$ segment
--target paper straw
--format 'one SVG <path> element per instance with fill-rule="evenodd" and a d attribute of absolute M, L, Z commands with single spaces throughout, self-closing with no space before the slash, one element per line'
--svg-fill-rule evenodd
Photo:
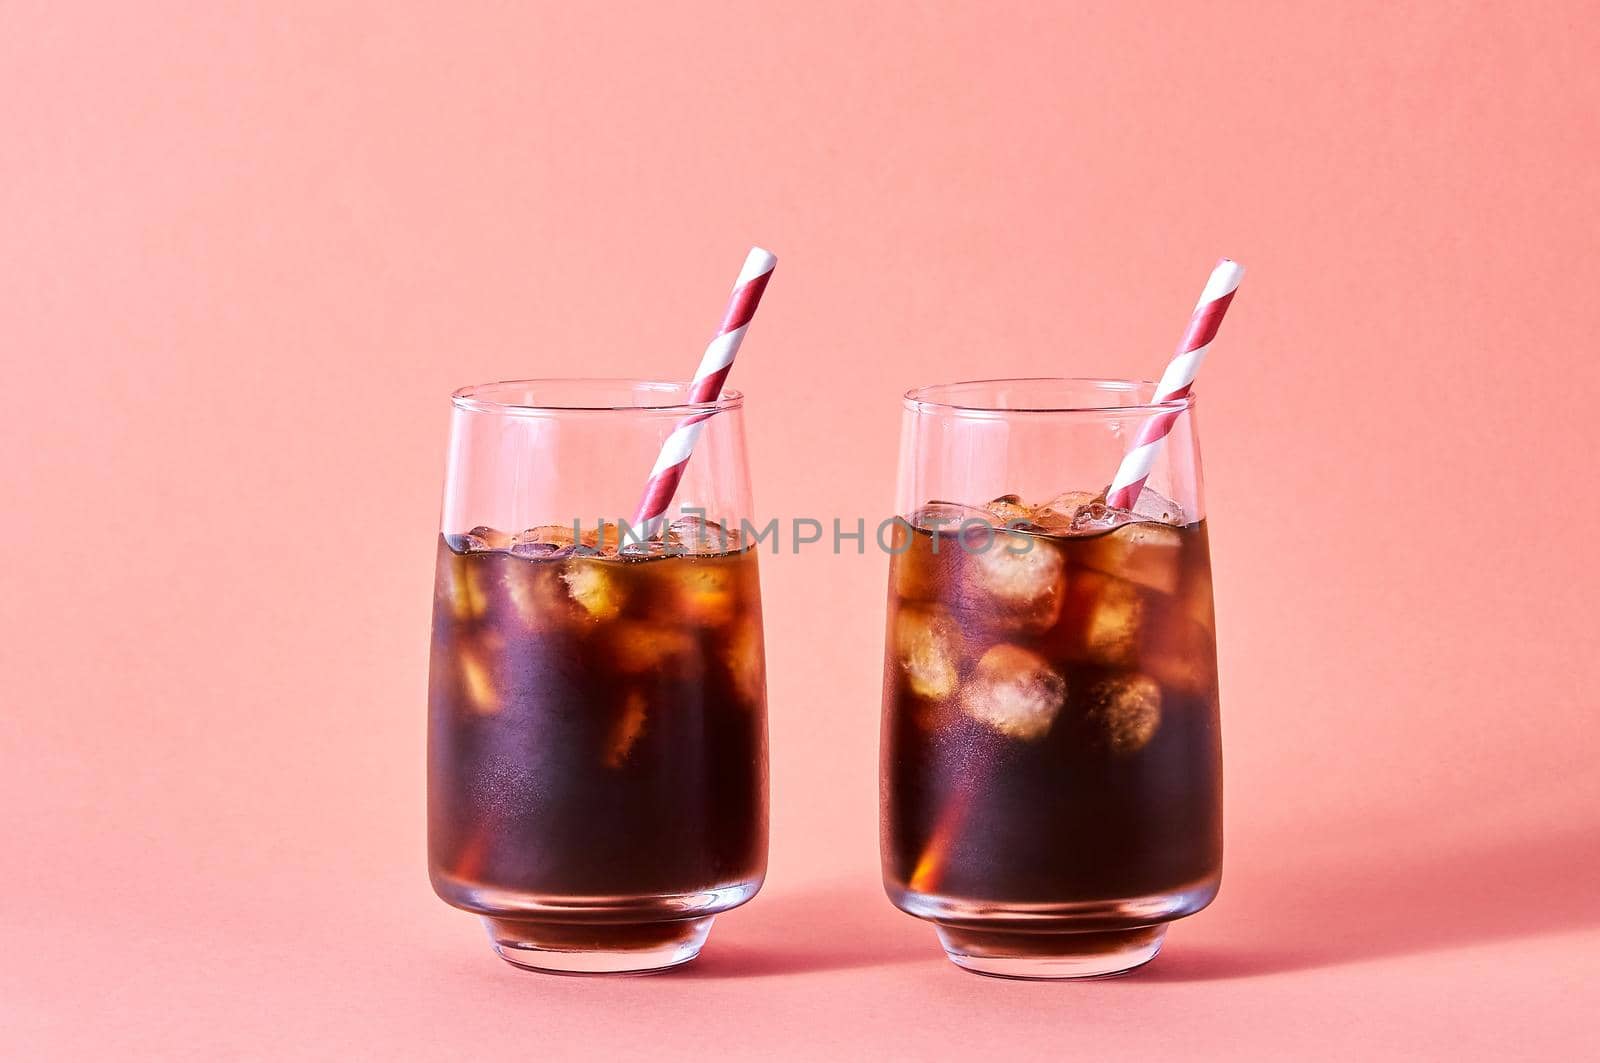
<path fill-rule="evenodd" d="M 687 402 L 693 404 L 714 402 L 719 396 L 734 359 L 776 264 L 776 256 L 757 246 L 751 250 L 736 281 L 721 325 L 706 349 L 689 389 Z M 650 525 L 669 508 L 693 448 L 703 428 L 703 423 L 716 411 L 703 411 L 682 419 L 664 443 L 644 489 L 632 524 L 642 535 L 649 534 Z"/>
<path fill-rule="evenodd" d="M 1215 267 L 1198 301 L 1182 340 L 1158 384 L 1152 403 L 1164 403 L 1186 398 L 1244 273 L 1243 267 L 1224 257 Z M 1166 437 L 1185 407 L 1161 411 L 1145 423 L 1133 448 L 1126 453 L 1107 492 L 1107 506 L 1132 511 Z"/>

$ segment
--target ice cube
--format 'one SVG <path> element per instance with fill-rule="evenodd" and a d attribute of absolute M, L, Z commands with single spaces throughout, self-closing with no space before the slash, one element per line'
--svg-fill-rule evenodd
<path fill-rule="evenodd" d="M 447 554 L 441 554 L 436 576 L 435 597 L 457 621 L 475 620 L 484 616 L 488 608 L 488 598 L 485 592 L 482 561 L 457 552 L 453 549 Z"/>
<path fill-rule="evenodd" d="M 1176 528 L 1163 524 L 1140 522 L 1125 525 L 1086 542 L 1079 556 L 1086 566 L 1167 594 L 1176 593 L 1182 576 L 1183 545 L 1182 534 Z"/>
<path fill-rule="evenodd" d="M 936 601 L 946 584 L 951 559 L 960 552 L 954 539 L 918 530 L 904 518 L 896 518 L 889 533 L 891 589 L 901 600 Z"/>
<path fill-rule="evenodd" d="M 1084 624 L 1083 641 L 1087 656 L 1098 663 L 1121 667 L 1131 666 L 1138 660 L 1140 632 L 1144 603 L 1136 587 L 1131 583 L 1085 568 L 1074 575 L 1073 599 L 1086 603 L 1087 613 Z"/>
<path fill-rule="evenodd" d="M 507 599 L 518 617 L 529 628 L 542 628 L 571 616 L 575 611 L 573 602 L 561 580 L 559 566 L 532 559 L 520 560 L 508 559 L 500 578 Z M 529 555 L 518 555 L 524 559 Z"/>
<path fill-rule="evenodd" d="M 1132 510 L 1135 515 L 1146 520 L 1179 526 L 1187 523 L 1183 509 L 1178 503 L 1160 494 L 1149 487 L 1145 487 L 1136 500 Z"/>
<path fill-rule="evenodd" d="M 765 686 L 764 655 L 762 631 L 759 619 L 751 614 L 731 632 L 724 647 L 723 658 L 736 691 L 744 704 L 756 710 L 764 704 Z"/>
<path fill-rule="evenodd" d="M 571 525 L 546 525 L 525 530 L 512 537 L 508 548 L 511 553 L 526 557 L 552 559 L 566 556 L 577 544 L 578 540 Z"/>
<path fill-rule="evenodd" d="M 1208 561 L 1197 565 L 1191 565 L 1186 579 L 1182 597 L 1189 617 L 1209 632 L 1215 633 L 1215 622 L 1212 578 Z"/>
<path fill-rule="evenodd" d="M 693 515 L 679 517 L 670 523 L 664 533 L 664 540 L 676 553 L 713 555 L 727 553 L 737 549 L 737 535 L 718 522 Z"/>
<path fill-rule="evenodd" d="M 576 557 L 567 561 L 560 578 L 565 582 L 571 599 L 583 608 L 590 617 L 596 620 L 610 620 L 619 614 L 626 599 L 626 590 L 611 563 L 599 559 Z"/>
<path fill-rule="evenodd" d="M 647 721 L 647 701 L 641 692 L 634 690 L 628 692 L 621 710 L 608 735 L 605 762 L 606 766 L 613 769 L 621 767 L 644 732 Z"/>
<path fill-rule="evenodd" d="M 510 547 L 509 552 L 516 556 L 538 560 L 560 560 L 571 554 L 574 548 L 570 546 L 561 546 L 546 542 L 532 541 L 534 542 L 516 542 Z"/>
<path fill-rule="evenodd" d="M 632 560 L 671 556 L 675 553 L 667 543 L 657 540 L 649 540 L 644 542 L 625 542 L 618 551 L 618 556 Z"/>
<path fill-rule="evenodd" d="M 1055 623 L 1061 612 L 1064 586 L 1064 561 L 1056 545 L 1047 539 L 1019 532 L 995 531 L 987 543 L 971 536 L 962 549 L 969 551 L 966 567 L 972 601 L 991 615 L 1001 626 L 1015 630 L 1044 631 Z"/>
<path fill-rule="evenodd" d="M 581 530 L 579 542 L 584 552 L 610 557 L 618 554 L 623 543 L 622 530 L 618 523 L 602 521 L 598 525 Z M 631 534 L 627 541 L 632 542 L 637 533 Z"/>
<path fill-rule="evenodd" d="M 1127 522 L 1130 518 L 1126 512 L 1107 506 L 1104 502 L 1097 499 L 1081 507 L 1072 519 L 1071 530 L 1077 534 L 1092 534 L 1111 530 Z"/>
<path fill-rule="evenodd" d="M 1197 696 L 1214 696 L 1216 689 L 1216 656 L 1215 641 L 1211 628 L 1200 623 L 1182 609 L 1160 610 L 1158 615 L 1147 618 L 1141 666 L 1170 690 Z"/>
<path fill-rule="evenodd" d="M 445 538 L 451 550 L 459 554 L 490 552 L 494 549 L 489 539 L 473 532 L 458 534 L 447 534 Z"/>
<path fill-rule="evenodd" d="M 1138 673 L 1108 678 L 1095 683 L 1089 690 L 1087 716 L 1093 723 L 1101 740 L 1115 753 L 1124 755 L 1136 752 L 1144 747 L 1156 732 L 1161 720 L 1161 689 L 1153 679 Z"/>
<path fill-rule="evenodd" d="M 901 606 L 895 615 L 895 644 L 899 663 L 913 692 L 925 698 L 938 699 L 949 697 L 957 687 L 960 641 L 960 631 L 953 617 L 945 610 L 935 607 Z"/>
<path fill-rule="evenodd" d="M 965 526 L 977 526 L 992 527 L 997 523 L 993 515 L 987 510 L 948 502 L 931 501 L 907 517 L 912 526 L 929 531 L 951 535 L 955 534 Z"/>
<path fill-rule="evenodd" d="M 1003 644 L 990 647 L 979 660 L 973 674 L 963 686 L 961 702 L 965 714 L 1002 734 L 1022 740 L 1036 740 L 1049 731 L 1065 700 L 1066 682 L 1043 657 L 1016 645 Z"/>
<path fill-rule="evenodd" d="M 512 535 L 489 526 L 479 525 L 471 529 L 463 538 L 471 552 L 503 550 L 510 546 Z"/>
<path fill-rule="evenodd" d="M 462 692 L 469 707 L 478 715 L 492 715 L 500 710 L 500 700 L 487 659 L 487 655 L 482 655 L 478 650 L 466 645 L 456 647 L 456 661 Z"/>
<path fill-rule="evenodd" d="M 1074 531 L 1074 521 L 1080 511 L 1095 501 L 1098 496 L 1091 491 L 1068 491 L 1060 494 L 1035 509 L 1033 519 L 1035 524 L 1050 534 L 1067 534 Z"/>
<path fill-rule="evenodd" d="M 1006 494 L 996 498 L 987 504 L 985 508 L 997 524 L 1010 525 L 1030 524 L 1033 520 L 1033 509 L 1023 503 L 1022 499 L 1017 494 Z"/>
<path fill-rule="evenodd" d="M 617 669 L 625 674 L 666 673 L 681 675 L 693 669 L 696 641 L 687 629 L 675 624 L 628 620 L 610 624 L 611 659 Z"/>
<path fill-rule="evenodd" d="M 728 565 L 712 561 L 691 561 L 663 566 L 662 575 L 673 584 L 671 591 L 683 617 L 691 623 L 703 626 L 720 627 L 730 622 L 739 611 L 739 574 Z"/>
<path fill-rule="evenodd" d="M 578 541 L 578 533 L 581 529 L 575 524 L 548 524 L 527 529 L 513 537 L 513 543 L 545 543 L 560 546 L 572 546 Z"/>

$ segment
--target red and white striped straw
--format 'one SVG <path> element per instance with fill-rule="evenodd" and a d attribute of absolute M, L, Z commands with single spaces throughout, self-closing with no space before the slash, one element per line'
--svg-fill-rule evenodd
<path fill-rule="evenodd" d="M 1152 402 L 1163 403 L 1186 397 L 1244 274 L 1243 267 L 1225 257 L 1219 261 L 1202 292 L 1183 338 L 1160 380 Z M 1133 448 L 1126 453 L 1107 492 L 1107 506 L 1128 510 L 1133 508 L 1153 467 L 1157 454 L 1184 408 L 1161 411 L 1145 423 Z"/>
<path fill-rule="evenodd" d="M 722 323 L 707 348 L 690 386 L 686 402 L 694 404 L 714 402 L 720 395 L 733 361 L 770 278 L 777 259 L 767 250 L 757 247 L 751 249 L 735 283 Z M 705 411 L 683 418 L 665 441 L 646 484 L 633 521 L 633 527 L 646 535 L 652 522 L 667 512 L 693 448 L 703 428 L 703 423 L 716 411 Z"/>

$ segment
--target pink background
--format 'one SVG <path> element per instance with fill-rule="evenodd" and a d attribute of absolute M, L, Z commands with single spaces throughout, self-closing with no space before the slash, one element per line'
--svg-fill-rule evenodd
<path fill-rule="evenodd" d="M 1544 1055 L 1591 1046 L 1600 950 L 1593 479 L 1600 232 L 1600 25 L 1588 5 L 1015 5 L 403 5 L 72 5 L 17 2 L 0 19 L 0 345 L 5 350 L 3 691 L 0 1054 L 38 1056 L 550 1058 L 1017 1055 Z M 654 980 L 562 980 L 519 973 L 492 957 L 478 924 L 430 895 L 423 856 L 423 711 L 431 566 L 450 387 L 522 374 L 687 374 L 750 242 L 772 246 L 782 262 L 734 377 L 747 393 L 757 503 L 767 513 L 882 514 L 892 503 L 899 392 L 916 383 L 990 375 L 1157 373 L 1218 253 L 1251 269 L 1200 388 L 1221 636 L 1228 781 L 1228 872 L 1219 902 L 1174 930 L 1167 953 L 1140 976 L 1092 985 L 1018 985 L 960 973 L 877 886 L 876 765 L 883 557 L 767 557 L 774 798 L 771 877 L 756 902 L 721 919 L 698 965 Z"/>

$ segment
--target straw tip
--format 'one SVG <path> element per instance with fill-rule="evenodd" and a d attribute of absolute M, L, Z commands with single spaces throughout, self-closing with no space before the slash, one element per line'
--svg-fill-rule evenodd
<path fill-rule="evenodd" d="M 761 274 L 771 271 L 775 266 L 777 259 L 773 253 L 762 247 L 754 246 L 750 250 L 740 275 L 741 283 Z"/>
<path fill-rule="evenodd" d="M 1213 270 L 1197 303 L 1197 308 L 1233 292 L 1239 285 L 1245 272 L 1244 267 L 1233 260 L 1221 257 Z"/>

